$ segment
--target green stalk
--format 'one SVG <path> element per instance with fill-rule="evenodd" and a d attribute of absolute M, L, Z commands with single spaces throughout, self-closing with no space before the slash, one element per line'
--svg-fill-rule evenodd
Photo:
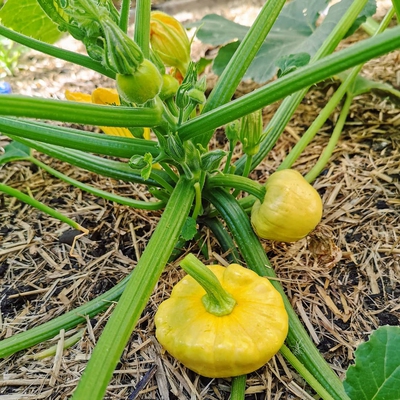
<path fill-rule="evenodd" d="M 393 7 L 394 7 L 397 19 L 397 22 L 400 23 L 400 0 L 392 0 Z"/>
<path fill-rule="evenodd" d="M 152 236 L 133 273 L 93 352 L 76 390 L 73 395 L 73 400 L 102 400 L 109 381 L 133 330 L 149 298 L 178 239 L 189 212 L 194 197 L 193 182 L 181 177 Z"/>
<path fill-rule="evenodd" d="M 240 263 L 241 261 L 234 242 L 229 234 L 218 218 L 205 218 L 200 221 L 209 228 L 212 232 L 214 236 L 217 240 L 222 250 L 226 255 L 227 260 L 232 263 Z"/>
<path fill-rule="evenodd" d="M 348 94 L 344 103 L 341 110 L 340 115 L 338 119 L 335 124 L 335 127 L 331 136 L 329 140 L 328 144 L 322 153 L 317 162 L 311 170 L 305 175 L 305 179 L 310 183 L 314 181 L 325 167 L 329 160 L 332 154 L 335 149 L 341 134 L 348 115 L 353 98 L 352 96 Z"/>
<path fill-rule="evenodd" d="M 251 171 L 253 155 L 247 155 L 246 159 L 246 163 L 244 168 L 243 171 L 242 176 L 247 178 Z"/>
<path fill-rule="evenodd" d="M 246 381 L 247 377 L 246 375 L 242 375 L 233 378 L 232 381 L 231 393 L 230 400 L 244 400 L 245 398 Z"/>
<path fill-rule="evenodd" d="M 368 17 L 365 22 L 361 25 L 363 29 L 368 35 L 373 36 L 377 30 L 380 24 L 371 17 Z"/>
<path fill-rule="evenodd" d="M 89 231 L 76 222 L 65 216 L 59 212 L 35 199 L 27 195 L 16 189 L 12 188 L 6 184 L 0 183 L 0 191 L 5 193 L 33 207 L 34 207 L 40 211 L 45 213 L 52 217 L 57 219 L 62 222 L 67 224 L 73 228 L 82 231 L 85 235 Z"/>
<path fill-rule="evenodd" d="M 178 177 L 176 174 L 168 164 L 164 162 L 161 162 L 159 163 L 164 170 L 168 175 L 170 177 L 171 181 L 176 183 L 178 181 Z"/>
<path fill-rule="evenodd" d="M 136 12 L 134 34 L 134 39 L 141 49 L 145 58 L 150 59 L 150 24 L 151 0 L 136 0 Z"/>
<path fill-rule="evenodd" d="M 94 60 L 87 56 L 81 54 L 66 50 L 57 47 L 32 38 L 24 35 L 0 25 L 0 35 L 21 44 L 45 54 L 88 68 L 110 78 L 115 79 L 115 72 L 105 68 L 101 63 Z"/>
<path fill-rule="evenodd" d="M 259 240 L 253 231 L 248 217 L 243 210 L 231 195 L 222 189 L 215 188 L 211 191 L 203 191 L 206 198 L 216 207 L 232 233 L 241 253 L 245 260 L 248 267 L 260 275 L 269 277 L 276 278 L 275 273 Z M 323 358 L 311 340 L 292 307 L 290 302 L 278 280 L 274 279 L 271 282 L 274 286 L 281 294 L 287 311 L 289 316 L 289 330 L 287 341 L 289 348 L 295 348 L 297 342 L 302 343 L 302 350 L 298 356 L 298 358 L 310 372 L 334 399 L 339 400 L 350 400 L 344 390 L 342 383 Z M 308 382 L 311 386 L 314 382 Z"/>
<path fill-rule="evenodd" d="M 232 97 L 236 89 L 244 75 L 260 48 L 280 13 L 286 1 L 284 0 L 268 0 L 264 5 L 254 22 L 227 65 L 209 96 L 202 111 L 203 114 L 219 106 L 228 102 Z M 211 137 L 209 132 L 207 135 L 202 135 L 200 142 L 206 148 Z"/>
<path fill-rule="evenodd" d="M 126 285 L 132 274 L 130 274 L 110 290 L 83 305 L 47 322 L 23 332 L 18 333 L 0 341 L 0 358 L 5 358 L 19 351 L 23 350 L 50 339 L 57 335 L 61 329 L 67 330 L 75 327 L 81 323 L 86 323 L 86 316 L 92 318 L 109 307 L 113 302 L 118 300 L 124 290 Z"/>
<path fill-rule="evenodd" d="M 127 33 L 129 22 L 130 12 L 130 8 L 131 0 L 122 0 L 120 11 L 119 26 L 124 33 Z"/>
<path fill-rule="evenodd" d="M 182 141 L 196 139 L 204 133 L 216 128 L 268 105 L 297 91 L 328 78 L 342 71 L 379 56 L 400 48 L 400 26 L 387 30 L 378 36 L 361 41 L 345 49 L 328 56 L 316 62 L 303 67 L 261 88 L 199 116 L 183 124 L 179 130 Z"/>
<path fill-rule="evenodd" d="M 202 298 L 202 302 L 207 312 L 220 317 L 231 314 L 236 304 L 236 302 L 232 295 L 224 289 L 216 276 L 211 270 L 192 254 L 190 253 L 179 263 L 185 272 L 193 278 L 202 286 L 206 293 Z"/>
<path fill-rule="evenodd" d="M 252 164 L 252 168 L 258 165 L 265 157 L 273 147 L 297 108 L 310 87 L 306 87 L 298 92 L 293 94 L 289 97 L 285 98 L 273 117 L 265 128 L 264 132 L 268 132 L 267 136 L 260 145 L 260 151 L 253 157 Z M 365 7 L 367 0 L 353 1 L 339 22 L 334 28 L 310 61 L 312 63 L 324 57 L 332 52 L 343 38 L 363 8 Z M 239 175 L 243 168 L 247 156 L 244 156 L 235 163 L 237 167 L 237 172 Z"/>
<path fill-rule="evenodd" d="M 15 136 L 33 140 L 36 142 L 43 142 L 68 148 L 85 151 L 89 149 L 93 153 L 112 156 L 116 157 L 129 158 L 134 154 L 144 155 L 147 153 L 151 153 L 153 157 L 157 157 L 159 154 L 158 146 L 156 142 L 141 139 L 111 136 L 103 134 L 88 132 L 81 130 L 70 128 L 50 125 L 46 123 L 38 122 L 6 117 L 0 117 L 0 130 L 3 134 Z"/>
<path fill-rule="evenodd" d="M 161 125 L 163 122 L 162 107 L 148 108 L 138 108 L 118 106 L 109 106 L 50 99 L 35 98 L 18 95 L 2 94 L 0 97 L 0 115 L 5 115 L 61 121 L 64 122 L 71 122 L 88 125 L 120 127 L 152 127 Z"/>
<path fill-rule="evenodd" d="M 354 68 L 348 77 L 339 87 L 322 110 L 318 114 L 318 115 L 307 130 L 285 158 L 283 162 L 279 166 L 278 170 L 289 169 L 298 158 L 306 147 L 312 140 L 338 105 L 347 91 L 353 80 L 358 74 L 362 66 Z"/>
<path fill-rule="evenodd" d="M 58 344 L 56 344 L 38 353 L 32 355 L 27 357 L 36 360 L 40 360 L 49 357 L 53 356 L 57 353 Z M 82 328 L 76 333 L 72 336 L 66 339 L 63 343 L 63 350 L 64 350 L 71 347 L 81 340 L 85 330 L 86 329 Z"/>
<path fill-rule="evenodd" d="M 266 189 L 265 191 L 265 187 L 256 181 L 254 181 L 246 177 L 230 174 L 219 174 L 214 176 L 208 177 L 207 181 L 207 185 L 208 189 L 219 187 L 225 187 L 239 189 L 251 194 L 258 198 L 261 202 L 264 200 Z"/>
<path fill-rule="evenodd" d="M 127 163 L 120 162 L 99 157 L 86 153 L 77 150 L 67 149 L 61 147 L 39 143 L 31 140 L 10 136 L 12 139 L 53 157 L 92 172 L 115 179 L 120 179 L 126 182 L 132 182 L 149 185 L 149 186 L 164 187 L 168 190 L 172 191 L 172 187 L 168 181 L 168 176 L 162 171 L 152 169 L 150 178 L 146 180 L 142 178 L 140 174 L 131 169 Z"/>
<path fill-rule="evenodd" d="M 287 169 L 291 167 L 306 147 L 312 140 L 340 102 L 345 94 L 348 92 L 356 79 L 364 64 L 360 64 L 352 69 L 348 76 L 346 78 L 341 84 L 334 94 L 305 133 L 290 152 L 278 168 L 278 170 Z M 389 24 L 394 13 L 394 9 L 390 9 L 375 32 L 375 35 L 379 34 L 385 30 Z M 349 103 L 348 107 L 350 107 Z"/>
<path fill-rule="evenodd" d="M 335 400 L 325 389 L 314 377 L 302 363 L 298 359 L 290 350 L 286 345 L 283 345 L 280 350 L 280 352 L 291 365 L 308 383 L 312 382 L 314 383 L 310 384 L 320 397 L 324 400 Z"/>
<path fill-rule="evenodd" d="M 43 163 L 34 157 L 30 157 L 30 161 L 49 173 L 58 178 L 78 188 L 94 195 L 101 198 L 134 208 L 138 209 L 151 210 L 159 210 L 165 206 L 165 202 L 161 201 L 156 202 L 148 201 L 142 201 L 133 199 L 126 197 L 121 196 L 99 189 L 93 187 L 85 184 L 67 176 L 47 165 Z"/>

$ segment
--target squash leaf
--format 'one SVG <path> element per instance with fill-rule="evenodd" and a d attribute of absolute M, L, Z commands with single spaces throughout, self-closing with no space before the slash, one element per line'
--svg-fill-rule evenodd
<path fill-rule="evenodd" d="M 4 147 L 4 152 L 0 157 L 0 165 L 5 164 L 9 162 L 22 160 L 26 160 L 30 159 L 31 151 L 29 147 L 23 144 L 19 143 L 15 141 L 12 141 L 12 142 Z"/>
<path fill-rule="evenodd" d="M 186 220 L 184 225 L 182 229 L 181 236 L 183 239 L 187 241 L 193 239 L 197 233 L 197 223 L 195 219 L 189 216 Z"/>
<path fill-rule="evenodd" d="M 343 0 L 329 8 L 328 13 L 321 24 L 317 27 L 317 20 L 327 7 L 328 0 L 294 0 L 287 4 L 282 11 L 245 75 L 243 79 L 251 79 L 258 83 L 263 83 L 271 79 L 277 71 L 276 62 L 280 57 L 298 53 L 307 53 L 312 57 L 336 25 L 351 4 L 353 0 Z M 221 74 L 247 32 L 249 28 L 235 23 L 215 14 L 205 16 L 201 21 L 189 26 L 199 26 L 197 36 L 202 42 L 221 47 L 213 64 L 213 70 L 217 75 Z M 353 31 L 369 16 L 375 12 L 376 6 L 375 1 L 370 0 L 351 29 Z"/>
<path fill-rule="evenodd" d="M 44 12 L 36 0 L 8 0 L 0 11 L 0 20 L 3 25 L 27 36 L 49 43 L 54 43 L 59 40 L 62 34 L 58 29 L 56 24 L 51 21 Z"/>
<path fill-rule="evenodd" d="M 360 75 L 358 75 L 351 86 L 348 91 L 353 97 L 359 95 L 372 91 L 383 92 L 397 98 L 396 100 L 399 101 L 400 97 L 400 91 L 395 88 L 389 84 L 384 83 L 380 82 L 376 82 Z M 346 71 L 337 75 L 340 80 L 344 81 L 350 73 Z"/>
<path fill-rule="evenodd" d="M 347 393 L 352 400 L 398 400 L 400 391 L 400 327 L 394 326 L 383 326 L 372 333 L 368 341 L 360 345 L 355 352 L 355 365 L 350 366 L 347 371 L 344 387 Z"/>

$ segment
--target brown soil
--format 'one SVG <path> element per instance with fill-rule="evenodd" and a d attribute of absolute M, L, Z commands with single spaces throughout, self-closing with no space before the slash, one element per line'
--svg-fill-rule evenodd
<path fill-rule="evenodd" d="M 399 325 L 400 311 L 399 219 L 400 205 L 399 110 L 395 102 L 381 94 L 370 93 L 355 98 L 342 137 L 329 163 L 314 185 L 323 198 L 324 214 L 320 232 L 328 246 L 316 248 L 315 243 L 305 239 L 294 244 L 262 242 L 293 305 L 318 348 L 341 378 L 354 358 L 354 349 L 381 325 Z M 73 258 L 69 253 L 71 249 L 65 234 L 71 230 L 68 226 L 12 198 L 0 194 L 0 272 L 1 338 L 6 338 L 40 324 L 77 307 L 111 288 L 134 268 L 159 218 L 159 213 L 136 210 L 97 198 L 62 182 L 27 162 L 14 162 L 0 167 L 1 181 L 32 196 L 75 220 L 90 230 L 89 236 L 78 241 Z M 168 297 L 172 287 L 183 274 L 176 262 L 167 266 L 123 354 L 107 390 L 107 399 L 229 399 L 230 379 L 207 379 L 194 374 L 162 351 L 154 336 L 153 317 L 159 303 Z M 33 355 L 64 340 L 61 336 L 0 361 L 0 394 L 6 399 L 66 399 L 71 395 L 114 305 L 110 305 L 108 310 L 65 334 L 65 339 L 84 328 L 81 340 L 58 356 L 35 360 Z M 88 71 L 32 52 L 26 55 L 16 77 L 10 78 L 14 93 L 62 98 L 65 89 L 89 92 L 98 86 L 111 86 L 112 82 Z M 264 367 L 247 377 L 247 399 L 310 399 L 313 393 L 279 353 Z M 317 115 L 333 92 L 336 84 L 327 82 L 314 88 L 304 99 L 281 138 L 262 165 L 252 175 L 262 182 L 272 173 Z M 144 192 L 141 186 L 100 177 L 35 152 L 38 158 L 67 175 L 96 187 L 141 199 Z M 370 78 L 389 83 L 399 90 L 399 52 L 367 63 L 362 73 Z M 293 167 L 305 173 L 313 166 L 328 141 L 338 115 L 337 110 Z M 224 260 L 225 255 L 218 255 L 218 248 L 207 229 L 203 229 L 211 255 L 209 262 Z M 278 106 L 273 104 L 264 110 L 265 121 L 269 120 Z M 214 147 L 226 147 L 225 138 L 217 133 Z M 140 383 L 145 384 L 137 397 L 129 397 Z M 9 141 L 3 135 L 0 147 Z M 69 40 L 60 45 L 75 46 Z"/>

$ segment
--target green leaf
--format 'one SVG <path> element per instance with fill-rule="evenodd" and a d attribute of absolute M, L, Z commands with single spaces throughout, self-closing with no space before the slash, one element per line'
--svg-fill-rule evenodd
<path fill-rule="evenodd" d="M 8 0 L 0 11 L 0 20 L 5 26 L 23 34 L 48 43 L 54 43 L 61 37 L 62 33 L 58 30 L 56 25 L 50 20 L 39 5 L 36 0 L 26 0 L 22 1 L 18 0 Z"/>
<path fill-rule="evenodd" d="M 359 345 L 355 353 L 355 365 L 348 368 L 344 385 L 346 392 L 352 400 L 399 400 L 400 376 L 400 327 L 394 326 L 383 326 L 371 334 L 368 342 Z"/>
<path fill-rule="evenodd" d="M 321 14 L 327 7 L 328 0 L 294 0 L 286 5 L 243 79 L 251 79 L 259 83 L 265 82 L 272 78 L 276 72 L 276 61 L 283 56 L 293 54 L 305 52 L 312 57 L 335 26 L 351 4 L 353 0 L 343 0 L 329 8 L 329 12 L 321 24 L 317 28 L 316 23 Z M 249 28 L 225 19 L 217 15 L 207 15 L 197 24 L 201 26 L 196 36 L 202 41 L 214 45 L 223 45 L 213 63 L 213 70 L 217 75 L 221 74 Z M 373 14 L 372 7 L 367 7 L 363 12 L 363 16 L 354 27 L 358 26 L 366 16 Z"/>
<path fill-rule="evenodd" d="M 351 86 L 348 91 L 350 92 L 353 97 L 362 94 L 375 90 L 381 92 L 385 92 L 398 98 L 400 98 L 400 91 L 395 89 L 391 85 L 384 83 L 374 81 L 359 75 L 358 75 Z M 350 73 L 348 72 L 344 72 L 337 75 L 340 80 L 344 81 Z"/>
<path fill-rule="evenodd" d="M 307 53 L 298 53 L 296 54 L 291 54 L 287 56 L 284 56 L 278 59 L 276 63 L 279 69 L 277 73 L 278 78 L 287 74 L 293 71 L 299 67 L 305 66 L 309 63 L 310 59 L 310 55 Z"/>
<path fill-rule="evenodd" d="M 19 143 L 15 141 L 12 141 L 11 143 L 4 147 L 4 154 L 0 155 L 0 165 L 8 162 L 22 160 L 26 160 L 30 158 L 30 148 L 27 146 L 23 144 Z"/>
<path fill-rule="evenodd" d="M 195 219 L 189 216 L 186 220 L 184 225 L 182 229 L 181 236 L 183 239 L 187 241 L 193 239 L 197 232 L 197 224 Z"/>
<path fill-rule="evenodd" d="M 152 157 L 151 153 L 146 153 L 143 157 L 144 162 L 148 163 L 147 164 L 147 166 L 141 169 L 141 176 L 144 180 L 148 180 L 151 174 L 152 170 L 153 157 Z"/>

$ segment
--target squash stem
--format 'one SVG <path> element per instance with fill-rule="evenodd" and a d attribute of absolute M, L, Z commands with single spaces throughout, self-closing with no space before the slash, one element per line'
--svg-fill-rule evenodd
<path fill-rule="evenodd" d="M 203 296 L 202 301 L 204 306 L 209 313 L 219 316 L 229 315 L 232 311 L 236 304 L 236 302 L 232 296 L 224 289 L 219 281 L 212 271 L 192 254 L 188 254 L 180 263 L 180 266 L 202 286 L 207 293 Z"/>
<path fill-rule="evenodd" d="M 246 383 L 247 376 L 245 375 L 239 375 L 241 376 L 234 377 L 232 380 L 231 395 L 230 400 L 241 400 L 245 399 L 245 395 Z"/>

